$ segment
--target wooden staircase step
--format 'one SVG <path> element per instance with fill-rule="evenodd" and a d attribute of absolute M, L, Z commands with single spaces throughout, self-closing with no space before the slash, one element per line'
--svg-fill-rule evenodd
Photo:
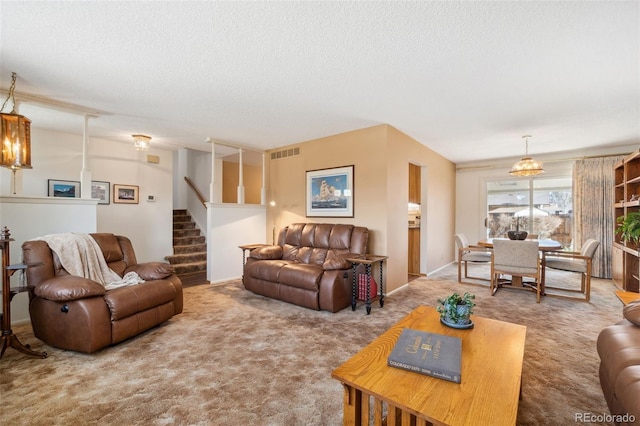
<path fill-rule="evenodd" d="M 183 209 L 173 210 L 173 244 L 174 254 L 164 257 L 173 267 L 177 275 L 186 283 L 193 282 L 202 283 L 206 282 L 207 258 L 207 252 L 206 239 L 196 225 L 188 211 Z"/>
<path fill-rule="evenodd" d="M 195 237 L 200 236 L 200 230 L 198 229 L 175 229 L 174 228 L 173 233 L 174 238 L 179 237 Z"/>
<path fill-rule="evenodd" d="M 167 260 L 170 264 L 174 265 L 186 263 L 191 263 L 201 261 L 206 261 L 207 257 L 207 252 L 200 252 L 198 253 L 177 254 L 173 255 L 165 256 L 165 260 Z"/>
<path fill-rule="evenodd" d="M 190 229 L 195 229 L 196 224 L 194 223 L 196 222 L 174 222 L 173 225 L 173 230 Z"/>
<path fill-rule="evenodd" d="M 206 270 L 204 271 L 191 272 L 178 275 L 182 283 L 183 287 L 188 287 L 192 286 L 205 284 L 209 284 L 209 281 L 207 279 L 207 275 Z"/>
<path fill-rule="evenodd" d="M 206 240 L 204 236 L 186 236 L 178 237 L 174 236 L 173 241 L 173 245 L 176 246 L 182 246 L 196 244 L 206 244 Z"/>
<path fill-rule="evenodd" d="M 177 275 L 196 272 L 201 271 L 206 271 L 207 265 L 206 259 L 205 261 L 194 262 L 182 264 L 178 264 L 174 265 L 174 269 Z"/>
<path fill-rule="evenodd" d="M 173 215 L 173 221 L 174 223 L 178 223 L 191 222 L 191 216 L 189 215 Z"/>
<path fill-rule="evenodd" d="M 173 247 L 175 255 L 182 254 L 204 252 L 206 253 L 207 250 L 206 243 L 191 243 L 193 244 L 181 245 L 174 245 Z"/>

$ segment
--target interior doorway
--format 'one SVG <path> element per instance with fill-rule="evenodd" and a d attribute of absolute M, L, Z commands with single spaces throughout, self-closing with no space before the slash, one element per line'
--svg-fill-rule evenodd
<path fill-rule="evenodd" d="M 408 180 L 409 184 L 408 205 L 408 270 L 408 282 L 421 276 L 421 235 L 422 209 L 422 172 L 420 166 L 409 162 L 409 169 Z"/>

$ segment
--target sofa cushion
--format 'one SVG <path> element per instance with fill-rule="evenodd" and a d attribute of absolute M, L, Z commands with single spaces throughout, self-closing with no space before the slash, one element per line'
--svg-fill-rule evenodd
<path fill-rule="evenodd" d="M 332 227 L 329 243 L 329 247 L 332 249 L 344 249 L 349 250 L 351 243 L 351 237 L 353 229 L 353 225 L 345 225 L 337 224 Z"/>
<path fill-rule="evenodd" d="M 309 290 L 318 290 L 320 280 L 324 271 L 321 266 L 314 264 L 291 263 L 282 267 L 280 271 L 279 278 L 279 283 L 286 285 L 299 288 L 303 288 Z"/>
<path fill-rule="evenodd" d="M 640 326 L 640 300 L 635 300 L 626 305 L 623 309 L 623 317 L 632 323 L 637 326 Z"/>
<path fill-rule="evenodd" d="M 289 263 L 289 262 L 281 260 L 263 260 L 259 261 L 250 263 L 252 264 L 247 264 L 248 269 L 248 273 L 251 277 L 267 281 L 278 282 L 280 272 L 281 268 Z"/>
<path fill-rule="evenodd" d="M 155 280 L 131 286 L 117 288 L 106 292 L 104 298 L 111 313 L 111 321 L 119 320 L 140 312 L 147 310 L 174 300 L 176 296 L 176 289 L 170 281 L 166 280 Z"/>

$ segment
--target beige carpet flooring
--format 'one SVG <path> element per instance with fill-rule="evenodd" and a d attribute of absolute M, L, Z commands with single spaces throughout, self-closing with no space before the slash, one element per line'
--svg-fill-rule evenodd
<path fill-rule="evenodd" d="M 245 290 L 238 280 L 217 286 L 203 285 L 185 288 L 185 313 L 137 337 L 92 355 L 81 354 L 52 348 L 35 339 L 28 324 L 16 326 L 13 330 L 23 342 L 50 353 L 47 359 L 31 358 L 9 348 L 0 362 L 0 425 L 53 425 L 74 424 L 97 425 L 341 425 L 343 387 L 330 377 L 331 371 L 420 304 L 435 306 L 437 299 L 453 292 L 469 291 L 477 295 L 476 315 L 527 325 L 527 335 L 523 374 L 523 396 L 519 406 L 518 425 L 555 425 L 574 424 L 575 413 L 608 413 L 598 380 L 598 359 L 595 343 L 600 329 L 621 319 L 621 304 L 614 295 L 615 287 L 611 281 L 594 279 L 591 303 L 546 297 L 537 305 L 533 293 L 503 289 L 492 298 L 486 286 L 455 283 L 455 265 L 431 277 L 418 279 L 387 297 L 384 309 L 376 305 L 368 317 L 360 304 L 355 312 L 349 308 L 335 314 L 314 311 L 255 295 Z M 552 274 L 548 280 L 576 286 L 575 275 Z M 475 275 L 488 275 L 487 267 L 476 267 Z M 500 363 L 500 353 L 495 353 L 495 362 Z"/>

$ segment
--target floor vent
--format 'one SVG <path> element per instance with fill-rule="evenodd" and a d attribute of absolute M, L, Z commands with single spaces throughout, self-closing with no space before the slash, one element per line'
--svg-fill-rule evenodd
<path fill-rule="evenodd" d="M 295 148 L 291 148 L 279 151 L 273 152 L 271 154 L 271 160 L 279 159 L 284 158 L 295 156 L 299 156 L 300 154 L 300 148 L 298 147 L 293 147 Z"/>

